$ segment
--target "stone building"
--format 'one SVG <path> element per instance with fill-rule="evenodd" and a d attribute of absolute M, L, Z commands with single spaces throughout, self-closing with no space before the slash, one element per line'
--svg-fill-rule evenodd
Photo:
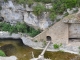
<path fill-rule="evenodd" d="M 50 40 L 54 43 L 61 43 L 65 44 L 74 43 L 72 44 L 76 43 L 80 44 L 80 13 L 79 12 L 71 15 L 67 15 L 69 16 L 65 17 L 61 20 L 49 28 L 45 30 L 41 33 L 33 38 L 35 39 L 33 40 L 38 40 L 38 41 L 42 40 L 46 40 L 50 38 L 52 39 Z"/>

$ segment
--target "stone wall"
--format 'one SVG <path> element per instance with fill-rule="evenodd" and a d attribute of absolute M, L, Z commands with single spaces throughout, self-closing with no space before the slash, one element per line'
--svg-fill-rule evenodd
<path fill-rule="evenodd" d="M 52 38 L 52 42 L 55 43 L 63 43 L 67 44 L 68 42 L 68 24 L 66 24 L 61 21 L 59 21 L 59 22 L 52 26 L 47 32 L 47 36 L 50 36 Z"/>
<path fill-rule="evenodd" d="M 69 38 L 80 38 L 80 24 L 79 24 L 71 23 L 73 24 L 69 24 Z"/>
<path fill-rule="evenodd" d="M 49 30 L 47 29 L 41 33 L 33 38 L 33 40 L 41 41 L 46 40 L 46 32 Z"/>
<path fill-rule="evenodd" d="M 44 31 L 40 34 L 35 37 L 34 36 L 34 40 L 46 40 L 46 37 L 49 36 L 52 38 L 52 42 L 55 43 L 64 43 L 65 44 L 66 43 L 67 45 L 68 41 L 68 24 L 66 24 L 63 22 L 62 21 L 62 20 L 58 22 L 48 29 Z"/>

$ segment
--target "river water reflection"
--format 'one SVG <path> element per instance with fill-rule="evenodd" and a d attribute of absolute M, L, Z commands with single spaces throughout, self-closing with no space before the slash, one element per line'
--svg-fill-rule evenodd
<path fill-rule="evenodd" d="M 0 39 L 0 44 L 1 48 L 0 49 L 1 49 L 5 52 L 7 56 L 10 56 L 15 55 L 18 59 L 19 60 L 30 60 L 32 57 L 32 52 L 33 52 L 35 57 L 39 57 L 38 56 L 41 52 L 41 50 L 37 50 L 30 48 L 32 47 L 26 46 L 24 45 L 20 39 Z M 77 55 L 63 52 L 51 52 L 47 51 L 45 54 L 45 57 L 48 58 L 49 58 L 53 60 L 71 60 L 75 59 L 76 60 L 80 60 L 80 57 Z M 76 59 L 76 57 L 77 57 L 77 58 Z"/>

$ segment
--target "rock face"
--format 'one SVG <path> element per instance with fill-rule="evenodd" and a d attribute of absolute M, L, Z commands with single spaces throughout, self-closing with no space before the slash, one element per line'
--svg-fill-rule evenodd
<path fill-rule="evenodd" d="M 15 7 L 11 1 L 8 1 L 8 3 L 4 3 L 2 4 L 1 17 L 5 18 L 4 19 L 4 21 L 9 22 L 13 24 L 17 23 L 18 22 L 22 22 L 23 21 L 23 17 L 21 12 L 18 11 L 17 7 Z"/>
<path fill-rule="evenodd" d="M 39 19 L 38 20 L 37 16 L 36 16 L 31 12 L 29 15 L 26 11 L 26 13 L 24 13 L 24 22 L 26 22 L 26 24 L 27 24 L 34 27 L 34 28 L 38 28 L 42 30 L 44 30 L 49 27 L 52 23 L 49 18 L 46 17 L 48 17 L 46 13 L 45 15 L 45 11 L 43 14 L 41 18 Z"/>
<path fill-rule="evenodd" d="M 38 27 L 39 26 L 38 23 L 37 17 L 32 14 L 33 13 L 28 14 L 26 11 L 24 14 L 24 22 L 29 25 L 34 27 Z"/>
<path fill-rule="evenodd" d="M 12 38 L 16 39 L 20 38 L 20 34 L 15 34 L 14 32 L 11 36 L 9 32 L 0 31 L 0 38 Z"/>
<path fill-rule="evenodd" d="M 0 12 L 0 16 L 4 18 L 4 21 L 9 22 L 11 24 L 16 24 L 18 22 L 24 22 L 28 25 L 33 27 L 37 29 L 39 28 L 39 29 L 43 30 L 49 27 L 52 23 L 49 18 L 47 13 L 46 15 L 45 12 L 43 14 L 40 19 L 36 18 L 38 17 L 36 16 L 32 13 L 33 11 L 33 9 L 28 7 L 27 3 L 26 6 L 26 8 L 23 7 L 25 6 L 17 4 L 12 2 L 13 1 L 7 1 L 9 2 L 4 3 L 6 2 L 1 3 L 2 10 Z"/>
<path fill-rule="evenodd" d="M 0 60 L 17 60 L 17 57 L 13 56 L 9 56 L 11 57 L 0 57 Z"/>

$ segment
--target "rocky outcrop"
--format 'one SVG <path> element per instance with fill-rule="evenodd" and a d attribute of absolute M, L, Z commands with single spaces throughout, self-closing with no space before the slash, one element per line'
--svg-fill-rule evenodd
<path fill-rule="evenodd" d="M 49 27 L 52 23 L 49 18 L 48 15 L 50 15 L 45 13 L 45 11 L 42 16 L 41 15 L 40 19 L 36 18 L 38 17 L 33 14 L 33 10 L 32 7 L 28 7 L 27 3 L 26 6 L 26 8 L 23 7 L 25 6 L 17 4 L 12 2 L 13 1 L 9 1 L 7 2 L 5 4 L 5 2 L 1 4 L 2 8 L 2 10 L 0 12 L 1 13 L 0 16 L 3 17 L 5 22 L 9 22 L 11 24 L 16 24 L 18 22 L 24 22 L 28 25 L 34 27 L 34 28 L 43 30 Z M 32 5 L 34 6 L 37 4 L 33 5 L 35 4 Z"/>
<path fill-rule="evenodd" d="M 17 60 L 17 57 L 13 56 L 7 57 L 1 57 L 0 55 L 0 60 Z"/>
<path fill-rule="evenodd" d="M 4 3 L 2 4 L 1 17 L 5 18 L 4 19 L 4 21 L 9 22 L 12 24 L 14 24 L 18 22 L 22 22 L 23 21 L 23 17 L 22 12 L 21 12 L 17 10 L 22 6 L 18 6 L 18 9 L 16 5 L 16 8 L 11 1 L 8 1 L 8 3 Z"/>
<path fill-rule="evenodd" d="M 37 18 L 37 16 L 35 16 L 32 12 L 28 14 L 26 11 L 24 14 L 24 22 L 26 22 L 26 24 L 30 25 L 28 26 L 33 26 L 34 28 L 38 28 L 42 30 L 44 30 L 50 26 L 51 24 L 52 26 L 52 23 L 48 17 L 48 16 L 45 11 L 40 19 Z"/>
<path fill-rule="evenodd" d="M 29 37 L 22 36 L 21 38 L 24 44 L 30 46 L 28 47 L 32 47 L 34 49 L 39 49 L 43 47 L 43 43 L 41 42 L 37 42 L 31 41 L 33 40 Z"/>
<path fill-rule="evenodd" d="M 37 49 L 41 47 L 43 47 L 42 42 L 35 42 L 31 40 L 34 39 L 24 34 L 20 33 L 17 34 L 15 33 L 10 34 L 9 32 L 0 31 L 0 38 L 9 38 L 18 39 L 22 39 L 22 41 L 24 44 L 25 45 L 26 45 L 35 49 Z"/>
<path fill-rule="evenodd" d="M 0 38 L 12 38 L 16 39 L 20 38 L 21 35 L 19 34 L 14 34 L 16 33 L 11 34 L 8 32 L 0 31 Z"/>

